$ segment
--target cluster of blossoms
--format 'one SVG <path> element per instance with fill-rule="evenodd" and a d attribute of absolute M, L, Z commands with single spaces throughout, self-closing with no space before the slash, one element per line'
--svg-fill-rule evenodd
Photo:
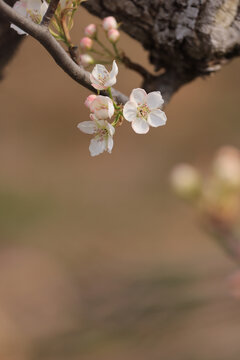
<path fill-rule="evenodd" d="M 125 104 L 116 104 L 112 96 L 111 87 L 117 82 L 118 68 L 115 59 L 121 61 L 121 59 L 116 44 L 120 36 L 118 29 L 118 23 L 114 17 L 110 16 L 103 19 L 102 24 L 106 37 L 113 46 L 114 54 L 99 40 L 97 32 L 97 26 L 94 24 L 89 24 L 85 29 L 85 37 L 80 40 L 80 47 L 84 53 L 80 57 L 81 63 L 84 67 L 95 63 L 94 59 L 86 52 L 90 51 L 103 55 L 93 48 L 93 41 L 97 43 L 108 58 L 107 64 L 113 60 L 112 69 L 109 73 L 103 64 L 96 64 L 90 76 L 91 85 L 96 89 L 98 93 L 103 90 L 108 92 L 109 96 L 95 95 L 89 95 L 84 104 L 90 109 L 90 120 L 82 122 L 77 127 L 83 132 L 89 134 L 93 134 L 94 138 L 91 140 L 89 149 L 92 156 L 96 156 L 106 151 L 111 153 L 113 146 L 113 138 L 116 127 L 121 125 L 124 119 L 130 122 L 134 131 L 138 134 L 146 134 L 149 130 L 150 126 L 155 127 L 165 125 L 167 119 L 165 114 L 161 109 L 164 101 L 159 91 L 152 92 L 148 94 L 142 89 L 138 88 L 132 90 L 129 101 Z M 76 7 L 84 0 L 60 0 L 59 5 L 52 20 L 52 25 L 55 29 L 50 31 L 55 38 L 65 43 L 69 49 L 73 46 L 69 33 L 73 22 L 72 18 Z M 20 14 L 36 23 L 41 23 L 42 19 L 48 8 L 48 3 L 44 0 L 20 0 L 15 3 L 13 8 Z M 12 24 L 11 27 L 15 29 L 19 34 L 25 34 L 24 31 Z"/>
<path fill-rule="evenodd" d="M 93 53 L 99 55 L 104 55 L 110 57 L 112 60 L 118 56 L 118 51 L 116 47 L 116 43 L 117 43 L 120 37 L 120 33 L 118 30 L 119 25 L 114 17 L 110 16 L 103 19 L 102 23 L 102 27 L 105 33 L 107 39 L 113 46 L 114 50 L 114 54 L 108 49 L 105 46 L 99 39 L 97 30 L 97 26 L 94 24 L 90 24 L 85 28 L 84 32 L 85 36 L 80 40 L 80 47 L 82 51 L 80 58 L 81 63 L 84 67 L 88 67 L 89 65 L 93 65 L 95 62 L 93 55 Z M 94 49 L 94 41 L 98 45 L 103 52 Z M 104 61 L 107 62 L 109 61 Z"/>
<path fill-rule="evenodd" d="M 165 113 L 160 109 L 164 103 L 160 92 L 156 91 L 148 94 L 142 89 L 133 89 L 130 96 L 130 100 L 123 106 L 115 103 L 112 97 L 111 88 L 116 82 L 116 77 L 118 73 L 118 66 L 114 60 L 110 74 L 103 65 L 97 64 L 90 75 L 91 85 L 99 91 L 104 90 L 108 91 L 109 96 L 95 95 L 89 95 L 84 104 L 90 109 L 90 121 L 85 121 L 78 124 L 78 128 L 83 132 L 89 134 L 94 134 L 94 138 L 91 140 L 89 149 L 92 156 L 98 155 L 105 151 L 111 153 L 113 146 L 113 137 L 116 127 L 122 124 L 123 118 L 130 122 L 134 131 L 139 134 L 146 134 L 149 130 L 149 126 L 156 127 L 165 125 L 167 119 Z"/>

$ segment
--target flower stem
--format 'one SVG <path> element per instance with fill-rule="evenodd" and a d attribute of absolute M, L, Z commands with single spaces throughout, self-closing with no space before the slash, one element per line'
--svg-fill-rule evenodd
<path fill-rule="evenodd" d="M 95 40 L 112 58 L 115 58 L 114 54 L 101 42 L 97 37 Z"/>

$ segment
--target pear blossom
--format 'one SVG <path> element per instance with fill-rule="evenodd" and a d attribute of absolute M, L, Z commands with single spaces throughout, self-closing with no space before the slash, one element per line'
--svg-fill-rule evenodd
<path fill-rule="evenodd" d="M 116 77 L 118 73 L 118 67 L 114 59 L 112 66 L 112 71 L 111 69 L 110 74 L 105 67 L 101 64 L 96 64 L 90 76 L 91 85 L 96 89 L 99 90 L 105 90 L 113 86 L 116 82 Z"/>
<path fill-rule="evenodd" d="M 82 54 L 81 53 L 80 58 L 81 65 L 85 67 L 90 65 L 94 64 L 94 61 L 93 57 L 87 54 Z"/>
<path fill-rule="evenodd" d="M 160 109 L 164 102 L 160 92 L 158 91 L 151 92 L 147 94 L 144 89 L 138 88 L 132 90 L 129 101 L 124 105 L 123 111 L 123 115 L 126 120 L 132 123 L 132 127 L 135 132 L 139 134 L 146 134 L 149 130 L 149 126 L 156 127 L 161 126 L 166 124 L 166 114 Z"/>
<path fill-rule="evenodd" d="M 110 153 L 111 153 L 113 146 L 113 136 L 115 132 L 115 128 L 109 123 L 105 120 L 100 120 L 93 114 L 90 115 L 91 120 L 90 121 L 86 121 L 79 123 L 77 127 L 84 133 L 89 134 L 95 134 L 94 138 L 90 141 L 89 151 L 90 151 L 91 156 L 96 156 L 106 151 Z"/>
<path fill-rule="evenodd" d="M 114 106 L 112 100 L 108 97 L 99 95 L 91 102 L 90 107 L 90 111 L 99 119 L 105 119 L 110 118 L 113 116 L 114 112 Z"/>
<path fill-rule="evenodd" d="M 105 30 L 107 31 L 111 29 L 117 29 L 118 25 L 116 19 L 112 16 L 110 16 L 105 18 L 104 17 L 102 25 L 104 29 Z"/>
<path fill-rule="evenodd" d="M 97 29 L 95 24 L 89 24 L 86 28 L 85 26 L 84 32 L 87 37 L 94 38 L 94 37 L 96 34 Z"/>
<path fill-rule="evenodd" d="M 90 108 L 90 105 L 92 102 L 97 96 L 98 95 L 92 94 L 88 96 L 85 101 L 84 104 L 86 107 Z"/>
<path fill-rule="evenodd" d="M 85 37 L 81 39 L 80 42 L 80 47 L 84 50 L 90 50 L 92 48 L 93 44 L 93 43 L 92 39 L 88 37 Z"/>
<path fill-rule="evenodd" d="M 120 36 L 120 32 L 116 29 L 110 29 L 107 34 L 108 40 L 113 43 L 115 43 L 119 40 Z"/>
<path fill-rule="evenodd" d="M 43 17 L 47 10 L 48 6 L 48 5 L 45 1 L 37 0 L 19 0 L 14 4 L 13 8 L 17 13 L 26 18 L 30 19 L 34 22 L 36 23 L 40 23 L 41 22 Z M 19 35 L 23 35 L 27 33 L 17 26 L 11 23 L 10 27 L 14 29 Z"/>

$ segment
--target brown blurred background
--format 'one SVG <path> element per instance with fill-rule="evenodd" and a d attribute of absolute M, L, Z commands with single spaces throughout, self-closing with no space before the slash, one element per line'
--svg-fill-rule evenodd
<path fill-rule="evenodd" d="M 113 153 L 91 158 L 88 149 L 90 138 L 76 128 L 77 123 L 88 119 L 89 114 L 83 103 L 89 92 L 74 82 L 58 68 L 43 48 L 29 37 L 24 43 L 14 60 L 8 67 L 5 80 L 1 83 L 0 150 L 1 171 L 0 180 L 0 360 L 7 360 L 129 360 L 161 359 L 171 360 L 240 360 L 240 301 L 231 297 L 228 287 L 228 277 L 236 269 L 235 265 L 198 226 L 196 214 L 173 195 L 169 186 L 168 179 L 171 168 L 180 161 L 187 161 L 205 169 L 219 146 L 231 144 L 240 147 L 239 97 L 240 61 L 234 61 L 215 76 L 205 80 L 200 79 L 180 90 L 166 108 L 168 119 L 166 127 L 153 129 L 145 136 L 136 135 L 127 122 L 117 131 Z M 140 86 L 140 77 L 120 66 L 117 88 L 128 95 L 132 88 Z M 132 59 L 148 65 L 147 55 L 136 42 L 123 34 L 120 43 Z M 74 38 L 77 43 L 83 35 L 84 26 L 93 21 L 101 22 L 81 9 L 74 28 Z"/>

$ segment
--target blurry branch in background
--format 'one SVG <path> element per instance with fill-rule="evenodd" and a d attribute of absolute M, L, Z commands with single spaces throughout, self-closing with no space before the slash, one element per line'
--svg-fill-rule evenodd
<path fill-rule="evenodd" d="M 75 63 L 72 59 L 61 46 L 58 42 L 51 34 L 46 26 L 39 24 L 37 24 L 30 20 L 26 18 L 21 16 L 14 10 L 2 0 L 0 0 L 0 10 L 1 14 L 7 18 L 7 20 L 19 27 L 38 41 L 43 45 L 43 46 L 49 53 L 55 61 L 70 77 L 81 85 L 90 90 L 93 91 L 89 78 L 90 75 L 88 71 L 84 70 L 84 68 Z M 123 94 L 118 91 L 113 89 L 112 95 L 118 103 L 125 103 L 128 98 Z M 56 5 L 56 0 L 51 0 L 50 6 L 50 10 L 55 8 L 51 6 L 52 4 Z M 48 20 L 50 15 L 52 13 L 48 14 Z"/>
<path fill-rule="evenodd" d="M 234 147 L 226 146 L 219 150 L 214 159 L 211 170 L 207 176 L 202 176 L 196 168 L 188 164 L 179 164 L 173 170 L 171 176 L 171 183 L 173 188 L 177 195 L 183 199 L 188 201 L 191 205 L 195 207 L 199 214 L 200 223 L 204 231 L 210 234 L 224 250 L 227 254 L 231 256 L 238 265 L 240 265 L 240 232 L 239 234 L 240 219 L 240 151 Z"/>

